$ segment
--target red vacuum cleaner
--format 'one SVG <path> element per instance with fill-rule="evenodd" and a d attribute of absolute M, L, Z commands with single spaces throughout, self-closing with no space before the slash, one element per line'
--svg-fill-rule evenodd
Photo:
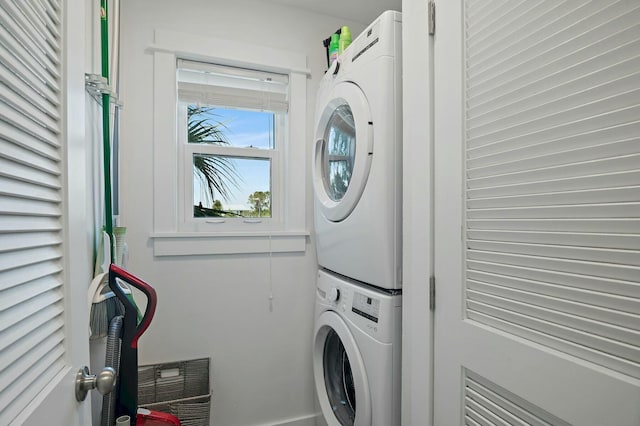
<path fill-rule="evenodd" d="M 157 301 L 156 291 L 149 284 L 112 263 L 109 270 L 109 286 L 120 301 L 124 306 L 124 312 L 120 353 L 119 372 L 116 387 L 117 395 L 115 403 L 115 417 L 129 416 L 131 426 L 165 426 L 169 425 L 180 426 L 181 424 L 178 418 L 170 414 L 156 411 L 138 408 L 138 341 L 140 337 L 148 328 L 155 312 Z M 127 296 L 126 292 L 121 288 L 120 281 L 139 290 L 147 297 L 145 312 L 140 321 L 138 321 L 138 308 Z"/>

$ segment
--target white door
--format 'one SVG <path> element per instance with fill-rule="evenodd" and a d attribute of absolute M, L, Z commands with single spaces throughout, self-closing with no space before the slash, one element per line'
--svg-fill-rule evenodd
<path fill-rule="evenodd" d="M 353 210 L 360 199 L 368 178 L 373 151 L 373 123 L 370 109 L 364 93 L 357 85 L 347 82 L 337 83 L 326 98 L 326 102 L 320 109 L 315 134 L 316 140 L 312 170 L 316 205 L 324 216 L 330 221 L 338 222 L 346 218 Z"/>
<path fill-rule="evenodd" d="M 91 274 L 92 242 L 85 231 L 93 225 L 87 219 L 87 183 L 84 131 L 84 6 L 82 0 L 9 1 L 0 4 L 0 221 L 0 425 L 91 425 L 89 402 L 79 403 L 75 399 L 74 380 L 79 367 L 89 364 L 88 345 L 88 307 L 86 303 L 86 291 Z"/>
<path fill-rule="evenodd" d="M 552 1 L 458 0 L 437 2 L 435 43 L 435 272 L 437 283 L 435 319 L 435 425 L 513 425 L 640 426 L 640 59 L 640 3 L 636 1 Z"/>

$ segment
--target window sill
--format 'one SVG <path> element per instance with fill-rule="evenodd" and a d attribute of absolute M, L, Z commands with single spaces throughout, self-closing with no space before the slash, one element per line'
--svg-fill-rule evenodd
<path fill-rule="evenodd" d="M 176 233 L 155 233 L 151 234 L 154 256 L 178 256 L 201 255 L 236 254 L 274 253 L 293 252 L 305 252 L 309 231 L 288 231 L 286 232 L 253 232 L 249 233 L 235 232 L 197 233 L 182 232 Z"/>

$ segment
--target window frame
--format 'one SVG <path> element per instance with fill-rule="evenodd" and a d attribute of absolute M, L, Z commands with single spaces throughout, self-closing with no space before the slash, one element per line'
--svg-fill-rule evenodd
<path fill-rule="evenodd" d="M 307 55 L 254 44 L 156 29 L 154 45 L 148 46 L 153 55 L 154 108 L 153 112 L 154 146 L 154 188 L 153 231 L 151 235 L 155 256 L 289 252 L 305 251 L 309 233 L 306 222 L 306 155 L 307 77 L 311 74 L 306 67 Z M 274 208 L 281 212 L 276 220 L 246 221 L 231 223 L 199 223 L 188 220 L 186 205 L 192 202 L 193 176 L 190 156 L 185 157 L 190 148 L 179 142 L 177 78 L 177 59 L 183 59 L 285 74 L 289 75 L 289 110 L 284 124 L 285 134 L 282 148 L 255 151 L 272 151 L 272 188 Z M 210 146 L 211 152 L 229 153 L 240 148 Z M 186 168 L 187 157 L 190 164 Z"/>
<path fill-rule="evenodd" d="M 275 135 L 274 148 L 270 149 L 256 149 L 210 144 L 196 144 L 187 142 L 187 107 L 191 102 L 178 100 L 177 118 L 178 122 L 178 140 L 179 174 L 178 196 L 182 201 L 182 208 L 180 209 L 178 230 L 187 232 L 192 231 L 200 232 L 233 231 L 246 231 L 249 226 L 263 230 L 278 230 L 284 226 L 283 201 L 285 184 L 282 180 L 283 154 L 287 149 L 288 144 L 287 129 L 287 117 L 285 113 L 274 113 L 275 122 L 274 131 Z M 217 155 L 248 159 L 269 159 L 270 166 L 271 217 L 253 218 L 193 218 L 193 154 Z"/>

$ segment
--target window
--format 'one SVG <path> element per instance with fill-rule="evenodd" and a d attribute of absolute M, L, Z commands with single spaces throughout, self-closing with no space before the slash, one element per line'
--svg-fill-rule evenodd
<path fill-rule="evenodd" d="M 282 220 L 281 156 L 285 145 L 287 110 L 288 75 L 190 61 L 178 60 L 177 68 L 178 94 L 178 142 L 184 181 L 183 190 L 183 225 L 185 229 L 241 229 L 248 224 L 279 224 Z"/>
<path fill-rule="evenodd" d="M 149 47 L 154 57 L 153 79 L 154 179 L 153 232 L 151 236 L 156 256 L 305 251 L 308 233 L 306 226 L 306 150 L 307 82 L 306 55 L 247 43 L 162 30 L 155 30 L 155 43 Z"/>

